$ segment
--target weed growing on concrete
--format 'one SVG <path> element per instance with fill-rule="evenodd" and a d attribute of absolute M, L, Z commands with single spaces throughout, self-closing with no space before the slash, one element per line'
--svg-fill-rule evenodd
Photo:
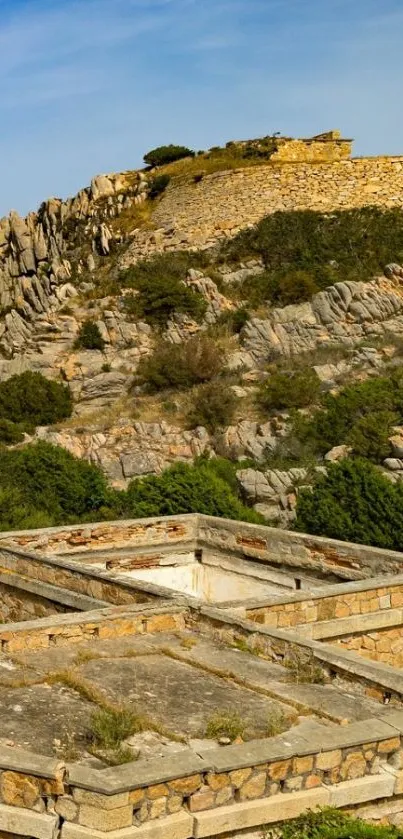
<path fill-rule="evenodd" d="M 140 716 L 128 708 L 120 707 L 122 708 L 100 708 L 92 714 L 90 725 L 91 732 L 91 736 L 96 746 L 108 749 L 115 749 L 119 748 L 123 740 L 128 737 L 143 730 L 144 726 L 144 721 Z"/>
<path fill-rule="evenodd" d="M 315 662 L 314 656 L 307 651 L 306 656 L 299 647 L 292 645 L 284 662 L 285 665 L 289 671 L 291 680 L 298 684 L 306 683 L 321 684 L 325 684 L 325 675 L 319 664 Z"/>
<path fill-rule="evenodd" d="M 246 727 L 246 723 L 238 714 L 227 709 L 213 713 L 206 725 L 205 736 L 208 738 L 218 739 L 222 737 L 228 737 L 231 741 L 239 737 L 243 737 Z"/>
<path fill-rule="evenodd" d="M 274 708 L 269 711 L 267 719 L 267 725 L 266 736 L 270 737 L 275 736 L 289 729 L 292 723 L 292 719 L 288 716 L 279 708 Z"/>

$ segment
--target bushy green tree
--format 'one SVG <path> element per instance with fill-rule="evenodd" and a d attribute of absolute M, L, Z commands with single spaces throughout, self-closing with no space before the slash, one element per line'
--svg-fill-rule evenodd
<path fill-rule="evenodd" d="M 43 514 L 51 524 L 60 524 L 83 520 L 96 516 L 101 512 L 101 519 L 109 506 L 113 505 L 114 498 L 101 471 L 86 461 L 75 457 L 64 449 L 53 446 L 46 442 L 41 441 L 35 444 L 12 450 L 0 449 L 0 489 L 5 493 L 19 493 L 20 502 L 16 506 L 28 510 L 30 515 L 34 512 Z"/>
<path fill-rule="evenodd" d="M 390 454 L 390 446 L 388 439 L 392 432 L 392 427 L 403 420 L 403 386 L 402 369 L 397 369 L 388 376 L 373 378 L 346 386 L 337 393 L 327 394 L 322 397 L 321 406 L 311 418 L 295 416 L 291 436 L 318 455 L 323 455 L 333 447 L 345 443 L 352 446 L 354 454 L 379 462 Z"/>
<path fill-rule="evenodd" d="M 75 348 L 79 349 L 98 350 L 102 351 L 104 349 L 105 343 L 100 331 L 98 324 L 93 320 L 89 319 L 81 324 L 78 335 L 75 342 Z"/>
<path fill-rule="evenodd" d="M 39 425 L 49 425 L 71 416 L 73 405 L 70 389 L 61 383 L 47 379 L 39 373 L 28 371 L 22 374 L 14 376 L 0 384 L 0 419 L 32 428 Z M 3 433 L 6 434 L 6 427 L 3 425 Z"/>
<path fill-rule="evenodd" d="M 263 408 L 268 411 L 283 410 L 294 408 L 302 408 L 313 404 L 318 400 L 320 389 L 320 381 L 314 370 L 310 368 L 280 370 L 272 372 L 260 388 L 258 399 Z"/>
<path fill-rule="evenodd" d="M 403 486 L 399 483 L 394 484 L 387 478 L 372 464 L 362 459 L 355 459 L 329 465 L 327 475 L 318 478 L 312 490 L 304 489 L 300 491 L 297 504 L 297 516 L 295 526 L 297 530 L 342 540 L 398 550 L 403 550 Z"/>
<path fill-rule="evenodd" d="M 204 463 L 193 466 L 177 463 L 159 476 L 150 476 L 131 482 L 128 489 L 121 499 L 121 512 L 128 517 L 139 517 L 182 514 L 199 512 L 208 515 L 260 523 L 264 521 L 255 511 L 246 507 L 233 492 L 227 482 L 216 474 Z"/>
<path fill-rule="evenodd" d="M 153 167 L 165 165 L 180 159 L 187 157 L 195 157 L 195 152 L 184 146 L 171 144 L 169 145 L 161 146 L 147 152 L 144 156 L 144 161 L 147 166 Z"/>
<path fill-rule="evenodd" d="M 156 255 L 151 259 L 142 261 L 121 273 L 120 282 L 124 287 L 136 289 L 137 294 L 124 296 L 124 304 L 127 312 L 138 319 L 142 319 L 154 326 L 164 326 L 167 322 L 176 312 L 186 314 L 198 321 L 202 320 L 207 308 L 207 304 L 202 295 L 184 283 L 190 260 L 180 255 L 167 255 Z"/>

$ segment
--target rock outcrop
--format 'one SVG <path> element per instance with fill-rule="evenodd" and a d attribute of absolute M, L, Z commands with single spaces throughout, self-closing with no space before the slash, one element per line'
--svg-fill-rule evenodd
<path fill-rule="evenodd" d="M 393 274 L 392 282 L 382 278 L 376 279 L 371 282 L 340 282 L 313 296 L 311 302 L 274 309 L 266 319 L 253 318 L 244 328 L 244 348 L 258 364 L 281 356 L 290 356 L 314 350 L 320 347 L 343 344 L 350 348 L 367 337 L 375 338 L 389 333 L 403 334 L 403 293 L 399 287 L 400 275 Z"/>

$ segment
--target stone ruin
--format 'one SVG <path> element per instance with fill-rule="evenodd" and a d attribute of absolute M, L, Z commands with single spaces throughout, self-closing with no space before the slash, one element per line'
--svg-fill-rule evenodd
<path fill-rule="evenodd" d="M 167 839 L 261 835 L 264 825 L 275 825 L 321 806 L 341 807 L 376 823 L 403 824 L 403 675 L 403 554 L 200 515 L 181 516 L 82 525 L 0 534 L 0 836 L 10 839 Z M 92 751 L 88 737 L 94 709 L 131 707 L 142 717 L 142 730 L 124 739 L 125 763 L 111 766 L 107 754 Z M 210 728 L 215 712 L 230 713 L 241 728 L 226 738 Z"/>

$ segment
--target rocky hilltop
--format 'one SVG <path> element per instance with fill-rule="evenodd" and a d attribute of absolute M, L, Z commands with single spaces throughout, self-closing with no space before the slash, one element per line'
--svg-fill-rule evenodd
<path fill-rule="evenodd" d="M 157 168 L 95 177 L 89 186 L 67 201 L 51 198 L 24 219 L 14 211 L 0 222 L 0 382 L 29 369 L 68 383 L 74 399 L 73 417 L 58 426 L 37 428 L 35 438 L 47 440 L 99 465 L 116 487 L 124 487 L 131 478 L 160 472 L 177 460 L 190 461 L 205 452 L 250 459 L 253 463 L 238 473 L 244 496 L 268 517 L 290 520 L 295 502 L 294 488 L 308 476 L 303 466 L 288 470 L 267 468 L 267 455 L 274 452 L 287 431 L 288 412 L 264 413 L 256 406 L 256 393 L 270 374 L 269 364 L 284 364 L 308 356 L 324 391 L 340 387 L 339 383 L 382 373 L 400 350 L 395 340 L 403 333 L 403 271 L 395 261 L 398 253 L 392 245 L 382 266 L 365 279 L 349 271 L 344 279 L 335 259 L 335 280 L 287 305 L 262 293 L 252 305 L 243 293 L 267 272 L 267 259 L 255 249 L 230 248 L 271 213 L 350 211 L 368 207 L 398 212 L 403 205 L 403 158 L 350 159 L 350 144 L 334 132 L 310 140 L 281 142 L 274 154 L 265 155 L 259 146 L 236 144 Z M 152 396 L 146 382 L 138 378 L 139 368 L 161 342 L 182 346 L 199 333 L 213 334 L 223 349 L 222 383 L 236 401 L 231 423 L 217 429 L 187 423 L 184 413 L 190 395 L 172 387 Z M 171 257 L 184 252 L 190 256 L 181 283 L 204 300 L 202 318 L 174 310 L 163 324 L 135 315 L 127 304 L 128 284 L 120 279 L 145 260 Z M 98 348 L 79 345 L 80 331 L 87 322 L 94 323 L 101 339 Z M 243 312 L 239 328 L 232 328 L 235 313 Z"/>

